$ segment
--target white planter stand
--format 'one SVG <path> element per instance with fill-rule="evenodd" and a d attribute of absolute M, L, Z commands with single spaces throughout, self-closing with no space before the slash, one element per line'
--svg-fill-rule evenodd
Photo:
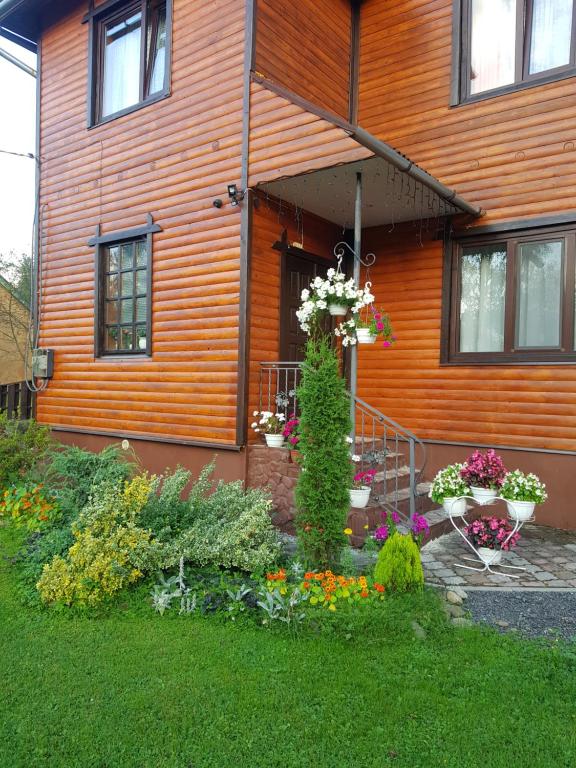
<path fill-rule="evenodd" d="M 464 557 L 462 559 L 476 563 L 480 562 L 482 567 L 476 567 L 456 562 L 453 566 L 479 572 L 488 571 L 497 575 L 498 571 L 493 571 L 491 567 L 497 565 L 502 569 L 518 571 L 525 571 L 526 569 L 522 567 L 501 564 L 503 549 L 493 550 L 487 548 L 474 546 L 464 533 L 464 528 L 469 524 L 464 514 L 455 514 L 453 510 L 457 508 L 456 503 L 462 500 L 465 504 L 468 499 L 481 506 L 498 502 L 511 503 L 502 497 L 496 495 L 482 502 L 474 496 L 461 496 L 454 500 L 448 510 L 450 520 L 454 528 L 462 538 L 468 547 L 474 553 L 475 557 Z M 532 518 L 520 519 L 515 516 L 513 528 L 500 546 L 505 546 L 520 529 L 527 520 Z M 511 578 L 520 578 L 520 574 L 506 573 Z M 458 522 L 463 523 L 462 527 L 458 526 Z"/>
<path fill-rule="evenodd" d="M 369 328 L 356 328 L 356 334 L 358 343 L 363 344 L 374 344 L 376 340 L 376 335 L 372 334 Z"/>
<path fill-rule="evenodd" d="M 283 447 L 285 438 L 282 434 L 275 434 L 265 433 L 265 437 L 266 443 L 268 447 L 279 448 Z"/>
<path fill-rule="evenodd" d="M 363 508 L 367 506 L 370 495 L 371 490 L 369 486 L 364 486 L 359 489 L 349 489 L 350 499 L 351 506 L 355 508 Z"/>
<path fill-rule="evenodd" d="M 333 304 L 329 304 L 328 307 L 329 314 L 333 316 L 343 316 L 347 314 L 348 310 L 347 305 Z"/>
<path fill-rule="evenodd" d="M 507 500 L 507 507 L 509 516 L 512 520 L 525 521 L 530 519 L 534 516 L 535 502 L 528 502 Z"/>

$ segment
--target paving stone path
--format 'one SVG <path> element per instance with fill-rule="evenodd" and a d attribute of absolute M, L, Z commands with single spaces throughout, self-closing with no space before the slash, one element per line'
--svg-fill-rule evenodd
<path fill-rule="evenodd" d="M 576 590 L 576 534 L 536 525 L 525 525 L 521 532 L 521 537 L 515 549 L 503 555 L 503 562 L 509 565 L 522 567 L 527 570 L 516 572 L 521 578 L 511 578 L 493 565 L 494 574 L 487 571 L 481 573 L 457 567 L 457 563 L 475 564 L 464 560 L 462 556 L 472 556 L 472 552 L 455 530 L 425 545 L 421 552 L 426 581 L 440 586 L 460 586 L 464 588 L 496 587 L 523 589 Z"/>

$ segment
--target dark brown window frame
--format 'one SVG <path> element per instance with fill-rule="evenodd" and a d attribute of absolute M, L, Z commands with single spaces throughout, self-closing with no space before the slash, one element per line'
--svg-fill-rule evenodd
<path fill-rule="evenodd" d="M 516 23 L 515 58 L 515 82 L 507 85 L 474 94 L 470 94 L 470 76 L 471 26 L 470 22 L 471 0 L 453 0 L 452 43 L 452 76 L 450 100 L 451 106 L 476 102 L 536 86 L 576 76 L 576 2 L 573 9 L 570 63 L 560 67 L 531 75 L 528 74 L 531 39 L 529 32 L 531 24 L 533 0 L 520 0 L 518 10 Z"/>
<path fill-rule="evenodd" d="M 442 365 L 469 365 L 556 364 L 576 363 L 576 352 L 574 348 L 575 289 L 576 283 L 576 222 L 571 225 L 525 228 L 482 234 L 467 233 L 461 237 L 456 236 L 446 242 L 444 252 L 443 301 L 440 361 Z M 517 259 L 516 250 L 519 243 L 562 239 L 565 241 L 563 264 L 563 286 L 560 319 L 560 345 L 558 349 L 542 348 L 515 348 L 517 277 Z M 504 352 L 459 352 L 460 270 L 462 247 L 505 244 L 507 252 L 504 336 Z"/>
<path fill-rule="evenodd" d="M 106 116 L 101 115 L 102 94 L 103 48 L 102 42 L 104 25 L 116 17 L 122 17 L 131 9 L 136 10 L 139 6 L 142 16 L 143 38 L 145 42 L 147 23 L 147 0 L 110 0 L 95 8 L 92 1 L 90 9 L 83 19 L 83 23 L 89 23 L 89 47 L 88 98 L 87 123 L 89 129 L 104 124 L 167 98 L 171 91 L 171 75 L 173 0 L 166 0 L 166 46 L 164 80 L 163 88 L 151 96 L 145 97 L 149 75 L 146 66 L 146 44 L 141 45 L 140 66 L 140 97 L 137 103 Z"/>
<path fill-rule="evenodd" d="M 148 213 L 147 224 L 143 226 L 102 235 L 98 225 L 96 235 L 88 241 L 88 245 L 95 248 L 94 266 L 95 270 L 94 318 L 94 357 L 102 359 L 117 358 L 140 359 L 152 356 L 152 260 L 153 234 L 162 231 L 160 226 L 153 222 L 152 216 Z M 146 241 L 147 259 L 146 268 L 147 272 L 146 295 L 147 302 L 146 317 L 146 349 L 142 349 L 110 351 L 105 349 L 104 339 L 105 325 L 105 301 L 106 301 L 104 260 L 105 250 L 112 246 L 135 241 Z"/>

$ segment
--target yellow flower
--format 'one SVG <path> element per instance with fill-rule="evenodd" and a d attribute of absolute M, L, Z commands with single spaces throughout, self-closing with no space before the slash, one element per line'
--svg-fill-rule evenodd
<path fill-rule="evenodd" d="M 363 526 L 364 530 L 368 530 L 369 526 L 368 524 L 367 524 Z"/>
<path fill-rule="evenodd" d="M 352 529 L 350 528 L 345 528 L 343 532 L 347 535 L 351 535 L 352 533 Z"/>

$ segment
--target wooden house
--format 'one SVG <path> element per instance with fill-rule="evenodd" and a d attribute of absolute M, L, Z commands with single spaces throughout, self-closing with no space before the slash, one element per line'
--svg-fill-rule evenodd
<path fill-rule="evenodd" d="M 62 440 L 94 448 L 126 437 L 152 469 L 180 463 L 196 469 L 218 451 L 220 475 L 273 483 L 289 493 L 295 471 L 261 446 L 249 428 L 252 411 L 293 390 L 302 339 L 293 318 L 300 291 L 314 274 L 335 263 L 334 248 L 342 240 L 352 245 L 355 222 L 360 253 L 376 255 L 368 276 L 399 337 L 393 348 L 363 347 L 358 350 L 357 423 L 367 435 L 386 429 L 384 441 L 400 441 L 402 459 L 389 474 L 399 501 L 398 476 L 405 472 L 411 484 L 451 461 L 465 458 L 475 446 L 496 446 L 510 467 L 536 471 L 548 484 L 551 499 L 539 512 L 539 522 L 576 528 L 569 486 L 576 453 L 575 263 L 576 258 L 575 7 L 559 0 L 313 0 L 121 0 L 81 1 L 0 0 L 1 33 L 39 49 L 38 156 L 40 160 L 40 343 L 55 351 L 55 374 L 37 400 L 37 419 L 52 426 Z"/>

